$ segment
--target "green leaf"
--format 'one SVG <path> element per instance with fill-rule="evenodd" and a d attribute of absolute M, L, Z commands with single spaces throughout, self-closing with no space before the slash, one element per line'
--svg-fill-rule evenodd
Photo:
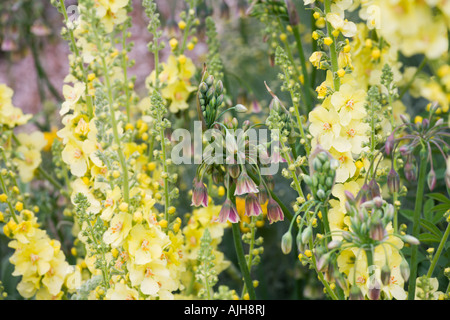
<path fill-rule="evenodd" d="M 441 202 L 448 204 L 450 207 L 450 199 L 443 195 L 444 194 L 438 193 L 433 193 L 426 195 L 429 197 L 440 202 Z"/>
<path fill-rule="evenodd" d="M 402 216 L 411 221 L 413 221 L 413 219 L 414 211 L 409 209 L 401 209 L 403 210 L 399 210 L 399 212 Z"/>
<path fill-rule="evenodd" d="M 440 229 L 430 221 L 424 219 L 420 219 L 420 225 L 424 228 L 440 238 L 442 238 L 443 235 Z"/>
<path fill-rule="evenodd" d="M 419 241 L 422 242 L 435 242 L 439 243 L 441 239 L 441 238 L 433 234 L 427 233 L 423 233 L 418 236 Z"/>
<path fill-rule="evenodd" d="M 425 202 L 423 210 L 425 219 L 428 220 L 432 220 L 432 215 L 433 211 L 432 209 L 434 205 L 434 201 L 433 199 L 429 199 Z"/>

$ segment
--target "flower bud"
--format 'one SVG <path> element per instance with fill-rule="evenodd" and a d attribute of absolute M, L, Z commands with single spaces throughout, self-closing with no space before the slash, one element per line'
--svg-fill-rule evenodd
<path fill-rule="evenodd" d="M 382 284 L 386 286 L 389 285 L 390 281 L 391 271 L 389 265 L 385 264 L 382 268 L 381 271 L 381 275 L 380 273 Z"/>
<path fill-rule="evenodd" d="M 415 181 L 416 179 L 416 169 L 413 163 L 409 161 L 405 163 L 404 170 L 405 178 L 410 182 Z"/>
<path fill-rule="evenodd" d="M 318 271 L 324 271 L 325 269 L 328 265 L 330 259 L 330 255 L 331 254 L 327 253 L 323 255 L 318 259 L 316 266 Z"/>
<path fill-rule="evenodd" d="M 231 164 L 226 168 L 228 168 L 228 172 L 230 176 L 231 177 L 235 179 L 239 177 L 240 173 L 240 166 L 237 164 Z"/>
<path fill-rule="evenodd" d="M 406 282 L 407 282 L 409 278 L 410 274 L 410 269 L 408 264 L 406 260 L 404 259 L 403 259 L 400 265 L 400 272 L 402 277 L 405 283 Z"/>
<path fill-rule="evenodd" d="M 387 183 L 390 193 L 394 193 L 399 191 L 400 189 L 400 178 L 398 174 L 394 169 L 393 167 L 392 167 L 387 177 Z"/>
<path fill-rule="evenodd" d="M 360 289 L 355 285 L 350 288 L 349 299 L 350 300 L 364 300 L 364 297 Z"/>
<path fill-rule="evenodd" d="M 307 243 L 311 237 L 312 235 L 312 228 L 313 227 L 309 226 L 303 230 L 301 239 L 302 241 L 302 243 Z"/>
<path fill-rule="evenodd" d="M 414 236 L 408 235 L 404 235 L 402 238 L 402 240 L 412 245 L 419 245 L 420 243 L 420 241 L 416 238 Z"/>
<path fill-rule="evenodd" d="M 208 85 L 204 82 L 203 82 L 199 85 L 199 89 L 200 93 L 205 94 L 208 90 Z"/>
<path fill-rule="evenodd" d="M 282 251 L 284 254 L 288 254 L 291 252 L 292 248 L 292 236 L 290 231 L 288 231 L 282 236 L 281 243 L 281 247 Z"/>
<path fill-rule="evenodd" d="M 393 132 L 387 139 L 385 145 L 385 151 L 387 155 L 390 155 L 394 147 L 395 140 Z"/>
<path fill-rule="evenodd" d="M 242 104 L 238 104 L 235 106 L 235 110 L 239 113 L 243 113 L 247 112 L 248 109 L 243 105 Z"/>
<path fill-rule="evenodd" d="M 428 185 L 431 192 L 435 187 L 436 185 L 436 175 L 434 169 L 431 169 L 429 173 L 428 172 L 427 181 Z"/>
<path fill-rule="evenodd" d="M 376 279 L 369 284 L 368 296 L 370 300 L 379 300 L 381 291 L 381 287 L 379 281 Z"/>

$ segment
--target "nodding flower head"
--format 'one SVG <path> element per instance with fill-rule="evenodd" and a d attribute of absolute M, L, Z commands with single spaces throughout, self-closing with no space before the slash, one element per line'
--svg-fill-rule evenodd
<path fill-rule="evenodd" d="M 197 177 L 195 178 L 194 179 L 194 183 L 192 195 L 192 204 L 190 205 L 197 206 L 202 206 L 207 207 L 208 205 L 208 194 L 207 189 L 203 182 L 204 181 L 199 181 Z"/>
<path fill-rule="evenodd" d="M 282 221 L 284 220 L 284 215 L 282 210 L 278 203 L 272 198 L 270 196 L 267 206 L 267 216 L 271 225 L 273 222 Z"/>
<path fill-rule="evenodd" d="M 245 201 L 245 214 L 248 216 L 257 216 L 261 214 L 262 213 L 262 209 L 257 195 L 253 193 L 250 193 L 246 196 Z"/>
<path fill-rule="evenodd" d="M 253 180 L 249 177 L 246 171 L 243 171 L 239 176 L 237 180 L 236 187 L 236 189 L 234 195 L 241 195 L 251 193 L 258 193 L 259 191 L 257 186 Z"/>
<path fill-rule="evenodd" d="M 222 206 L 221 210 L 219 214 L 218 221 L 222 223 L 227 223 L 225 222 L 229 221 L 232 223 L 236 223 L 240 221 L 240 219 L 235 205 L 230 199 L 226 199 L 226 200 Z"/>

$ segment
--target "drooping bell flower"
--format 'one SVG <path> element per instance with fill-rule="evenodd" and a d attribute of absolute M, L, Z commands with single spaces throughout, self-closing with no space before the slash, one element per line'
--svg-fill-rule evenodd
<path fill-rule="evenodd" d="M 248 193 L 245 199 L 245 214 L 248 216 L 257 216 L 261 214 L 262 213 L 262 209 L 257 195 L 253 193 Z"/>
<path fill-rule="evenodd" d="M 282 210 L 278 203 L 272 198 L 270 196 L 267 206 L 267 216 L 271 225 L 273 222 L 282 221 L 284 220 L 284 215 Z"/>
<path fill-rule="evenodd" d="M 257 186 L 253 180 L 249 177 L 246 171 L 243 171 L 238 178 L 236 184 L 236 189 L 234 195 L 236 196 L 251 193 L 258 193 L 259 191 Z"/>
<path fill-rule="evenodd" d="M 220 213 L 219 212 L 218 222 L 223 223 L 227 223 L 225 222 L 229 221 L 233 223 L 236 223 L 240 221 L 240 218 L 235 205 L 228 197 L 222 206 Z"/>
<path fill-rule="evenodd" d="M 208 194 L 207 189 L 203 182 L 198 180 L 195 176 L 194 181 L 192 196 L 192 201 L 191 205 L 196 206 L 200 206 L 207 207 L 208 205 Z"/>
<path fill-rule="evenodd" d="M 400 178 L 398 174 L 394 169 L 392 167 L 387 177 L 387 182 L 388 188 L 391 193 L 398 192 L 399 192 L 400 188 Z"/>

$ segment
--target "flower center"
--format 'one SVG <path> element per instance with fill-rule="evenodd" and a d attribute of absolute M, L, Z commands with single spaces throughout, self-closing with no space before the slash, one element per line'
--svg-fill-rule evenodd
<path fill-rule="evenodd" d="M 35 264 L 40 258 L 38 255 L 32 254 L 31 253 L 30 258 L 32 262 L 32 264 Z"/>
<path fill-rule="evenodd" d="M 79 149 L 75 149 L 74 154 L 74 158 L 76 159 L 80 159 L 82 155 L 82 151 Z"/>
<path fill-rule="evenodd" d="M 330 130 L 332 128 L 332 124 L 326 122 L 326 123 L 323 124 L 323 130 L 326 131 Z"/>
<path fill-rule="evenodd" d="M 351 99 L 347 101 L 346 105 L 347 109 L 349 109 L 353 110 L 354 105 L 354 101 L 355 100 Z"/>
<path fill-rule="evenodd" d="M 351 129 L 347 131 L 348 136 L 350 137 L 354 137 L 356 135 L 356 131 L 353 129 Z"/>
<path fill-rule="evenodd" d="M 112 228 L 112 232 L 114 233 L 118 232 L 122 229 L 123 225 L 123 224 L 124 223 L 120 222 L 118 223 L 113 227 Z"/>

